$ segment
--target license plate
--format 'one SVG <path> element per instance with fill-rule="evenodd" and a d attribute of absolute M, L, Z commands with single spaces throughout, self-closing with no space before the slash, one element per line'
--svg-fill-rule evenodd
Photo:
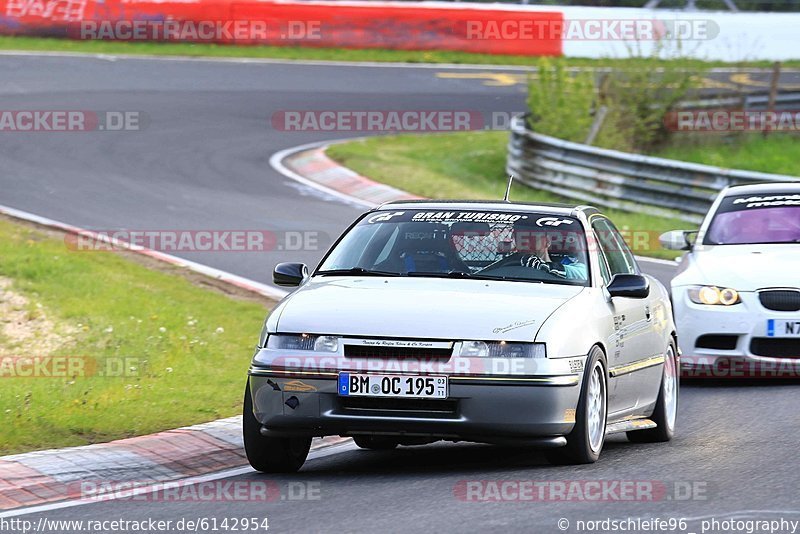
<path fill-rule="evenodd" d="M 365 374 L 348 373 L 344 372 L 339 374 L 338 385 L 338 392 L 340 396 L 398 397 L 440 399 L 446 399 L 448 395 L 448 381 L 446 376 L 419 376 L 397 375 Z"/>
<path fill-rule="evenodd" d="M 783 320 L 769 319 L 767 322 L 767 337 L 800 337 L 800 320 Z"/>

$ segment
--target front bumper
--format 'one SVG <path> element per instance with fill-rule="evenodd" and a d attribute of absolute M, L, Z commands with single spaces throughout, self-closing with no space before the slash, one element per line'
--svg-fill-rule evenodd
<path fill-rule="evenodd" d="M 249 378 L 255 415 L 267 434 L 324 436 L 335 435 L 381 434 L 409 438 L 460 440 L 494 443 L 514 443 L 566 435 L 573 429 L 580 390 L 581 374 L 527 377 L 450 377 L 449 398 L 442 401 L 410 399 L 392 399 L 365 397 L 339 397 L 335 371 L 326 375 L 286 371 L 280 372 L 266 368 L 251 367 Z"/>
<path fill-rule="evenodd" d="M 741 303 L 730 306 L 712 306 L 696 304 L 688 300 L 688 287 L 675 287 L 672 293 L 674 311 L 681 353 L 681 368 L 683 377 L 691 378 L 800 378 L 800 338 L 779 338 L 768 336 L 768 320 L 800 320 L 800 312 L 785 312 L 769 310 L 762 306 L 756 292 L 740 292 Z M 788 357 L 783 353 L 773 353 L 773 348 L 779 344 L 799 346 L 797 352 Z"/>

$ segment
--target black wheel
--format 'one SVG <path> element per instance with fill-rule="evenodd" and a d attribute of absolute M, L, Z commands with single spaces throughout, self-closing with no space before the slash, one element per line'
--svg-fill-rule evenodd
<path fill-rule="evenodd" d="M 246 455 L 249 463 L 255 470 L 266 473 L 291 473 L 296 472 L 302 467 L 309 453 L 311 442 L 311 437 L 299 437 L 277 438 L 263 436 L 260 431 L 261 425 L 255 417 L 253 410 L 249 381 L 244 394 L 243 411 L 243 438 Z"/>
<path fill-rule="evenodd" d="M 670 441 L 674 434 L 678 404 L 679 386 L 679 375 L 677 371 L 676 350 L 673 340 L 666 351 L 661 385 L 655 409 L 651 418 L 658 426 L 654 428 L 627 432 L 626 434 L 629 441 L 639 443 L 649 443 Z"/>
<path fill-rule="evenodd" d="M 353 440 L 357 446 L 363 449 L 374 450 L 390 450 L 395 448 L 398 446 L 398 442 L 390 437 L 382 436 L 363 435 L 361 436 L 354 436 Z"/>
<path fill-rule="evenodd" d="M 567 445 L 562 448 L 545 450 L 545 454 L 551 462 L 559 464 L 581 464 L 594 463 L 598 458 L 604 444 L 607 419 L 607 377 L 603 351 L 595 345 L 589 353 L 583 379 L 581 393 L 576 412 L 576 423 L 573 429 L 567 437 Z"/>

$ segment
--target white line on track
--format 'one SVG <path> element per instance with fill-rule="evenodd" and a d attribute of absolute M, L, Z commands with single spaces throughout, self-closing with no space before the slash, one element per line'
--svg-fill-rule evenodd
<path fill-rule="evenodd" d="M 283 160 L 292 155 L 300 152 L 328 146 L 334 144 L 360 140 L 364 138 L 349 138 L 349 139 L 337 141 L 326 141 L 310 143 L 290 148 L 277 152 L 270 157 L 269 162 L 270 166 L 277 172 L 293 180 L 332 196 L 342 201 L 360 208 L 371 208 L 376 206 L 374 204 L 328 187 L 317 182 L 310 180 L 286 167 L 283 163 Z"/>
<path fill-rule="evenodd" d="M 124 248 L 133 252 L 140 253 L 171 264 L 186 268 L 190 270 L 272 298 L 279 300 L 286 296 L 289 292 L 244 277 L 172 255 L 142 247 L 129 246 Z M 87 231 L 82 228 L 10 207 L 0 205 L 0 213 L 15 218 L 73 234 L 76 234 Z M 93 239 L 111 244 L 115 244 L 108 236 L 93 235 Z M 120 241 L 115 243 L 123 246 L 127 244 Z"/>
<path fill-rule="evenodd" d="M 152 485 L 134 489 L 129 493 L 115 494 L 89 499 L 81 499 L 59 502 L 0 512 L 0 518 L 14 517 L 46 512 L 62 509 L 123 499 L 129 499 L 135 496 L 151 494 L 161 491 L 173 484 L 184 486 L 215 481 L 238 476 L 257 473 L 250 466 L 229 469 L 215 473 L 182 479 L 157 483 Z M 311 461 L 355 450 L 358 448 L 353 441 L 344 443 L 309 452 L 308 461 Z M 265 474 L 260 476 L 270 476 Z"/>

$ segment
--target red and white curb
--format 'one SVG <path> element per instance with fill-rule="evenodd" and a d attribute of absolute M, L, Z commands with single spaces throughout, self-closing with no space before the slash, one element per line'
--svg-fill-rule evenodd
<path fill-rule="evenodd" d="M 359 141 L 364 138 L 357 138 L 331 142 L 312 143 L 288 149 L 275 153 L 270 159 L 270 165 L 278 172 L 292 179 L 333 196 L 340 200 L 361 207 L 372 208 L 388 201 L 418 199 L 424 198 L 375 181 L 361 175 L 350 169 L 339 164 L 327 156 L 326 151 L 329 146 L 340 143 Z"/>
<path fill-rule="evenodd" d="M 118 483 L 134 480 L 138 483 L 171 481 L 214 472 L 246 464 L 241 437 L 241 416 L 200 425 L 106 443 L 71 448 L 50 450 L 0 457 L 0 511 L 78 498 L 81 490 L 77 482 Z M 240 276 L 154 250 L 123 243 L 116 243 L 128 250 L 204 275 L 272 299 L 284 298 L 287 292 Z M 0 206 L 0 214 L 75 235 L 86 231 L 78 227 L 6 206 Z M 340 438 L 315 440 L 316 448 L 337 443 Z"/>
<path fill-rule="evenodd" d="M 0 457 L 0 511 L 0 518 L 15 515 L 21 508 L 28 514 L 35 507 L 63 501 L 88 503 L 119 498 L 132 498 L 140 494 L 166 489 L 165 483 L 179 481 L 183 487 L 198 477 L 245 466 L 247 462 L 243 448 L 241 415 L 208 423 L 100 444 L 32 452 L 23 454 Z M 311 449 L 315 451 L 348 441 L 344 438 L 333 436 L 314 440 Z"/>

